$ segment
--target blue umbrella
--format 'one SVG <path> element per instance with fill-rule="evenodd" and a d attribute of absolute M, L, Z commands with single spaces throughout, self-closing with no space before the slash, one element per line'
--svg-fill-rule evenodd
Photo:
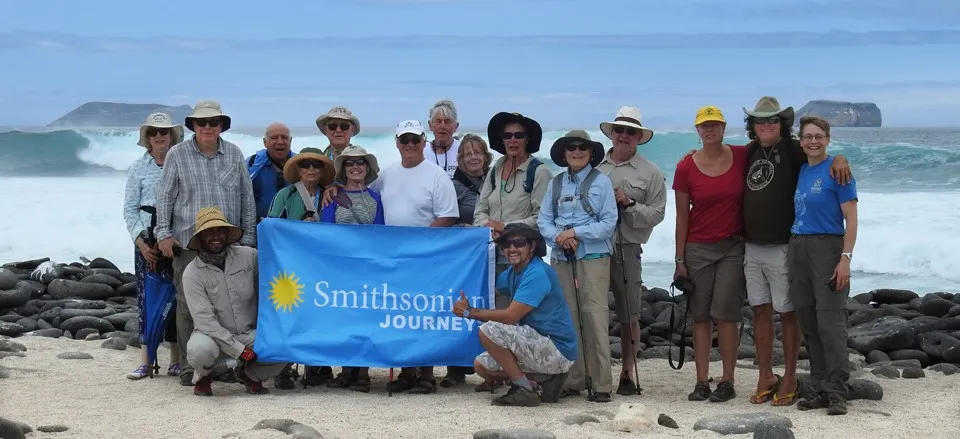
<path fill-rule="evenodd" d="M 147 272 L 144 287 L 145 326 L 144 331 L 146 345 L 142 347 L 147 349 L 148 364 L 152 365 L 150 373 L 151 378 L 160 371 L 157 359 L 157 351 L 163 339 L 167 323 L 174 315 L 176 291 L 172 278 L 164 273 Z"/>

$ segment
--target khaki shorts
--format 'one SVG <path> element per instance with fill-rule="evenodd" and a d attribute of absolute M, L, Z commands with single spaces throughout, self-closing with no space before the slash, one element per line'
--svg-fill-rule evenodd
<path fill-rule="evenodd" d="M 510 351 L 516 356 L 520 367 L 524 373 L 553 374 L 566 373 L 572 366 L 574 362 L 564 357 L 550 338 L 543 335 L 527 325 L 509 325 L 498 322 L 491 321 L 482 324 L 479 329 L 493 343 Z M 483 352 L 474 359 L 489 371 L 501 371 L 502 367 L 493 358 L 488 352 Z"/>
<path fill-rule="evenodd" d="M 617 320 L 621 323 L 635 322 L 639 320 L 641 304 L 642 276 L 641 260 L 642 250 L 640 244 L 623 244 L 623 268 L 620 264 L 620 256 L 621 246 L 615 246 L 614 253 L 610 265 L 610 288 L 614 295 L 615 303 L 615 312 Z M 627 276 L 627 287 L 625 292 L 623 274 L 625 269 Z"/>
<path fill-rule="evenodd" d="M 747 243 L 745 249 L 745 257 L 744 270 L 748 299 L 751 306 L 757 306 L 771 303 L 775 312 L 782 313 L 793 312 L 795 308 L 790 298 L 787 260 L 788 244 L 778 245 L 764 245 Z"/>
<path fill-rule="evenodd" d="M 731 238 L 713 243 L 687 243 L 684 256 L 687 272 L 695 286 L 695 291 L 689 299 L 690 313 L 694 322 L 699 323 L 708 322 L 712 319 L 722 321 L 739 322 L 742 318 L 741 308 L 745 294 L 744 257 L 744 242 L 738 238 Z"/>

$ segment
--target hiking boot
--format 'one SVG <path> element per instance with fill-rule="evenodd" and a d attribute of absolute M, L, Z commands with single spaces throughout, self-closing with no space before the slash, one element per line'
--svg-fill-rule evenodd
<path fill-rule="evenodd" d="M 247 393 L 254 394 L 266 394 L 270 392 L 264 387 L 261 381 L 257 381 L 250 377 L 246 372 L 244 368 L 238 368 L 236 371 L 236 375 L 239 379 L 245 385 Z"/>
<path fill-rule="evenodd" d="M 194 386 L 194 394 L 198 396 L 212 396 L 212 390 L 211 386 L 213 379 L 208 375 L 198 381 Z M 181 375 L 181 380 L 183 378 Z"/>
<path fill-rule="evenodd" d="M 847 404 L 846 400 L 842 398 L 838 397 L 830 397 L 827 408 L 827 414 L 832 416 L 841 415 L 845 415 L 848 413 Z"/>
<path fill-rule="evenodd" d="M 697 382 L 697 383 L 693 392 L 688 395 L 688 401 L 704 401 L 710 398 L 712 393 L 709 383 L 705 381 Z"/>
<path fill-rule="evenodd" d="M 639 395 L 641 390 L 630 378 L 622 376 L 620 379 L 618 387 L 616 393 L 619 395 L 629 396 L 634 394 Z"/>
<path fill-rule="evenodd" d="M 333 379 L 333 372 L 331 367 L 327 366 L 304 366 L 304 373 L 303 382 L 304 386 L 320 386 L 326 384 L 329 380 Z"/>
<path fill-rule="evenodd" d="M 276 389 L 285 390 L 290 390 L 294 389 L 295 385 L 294 381 L 291 376 L 287 373 L 281 373 L 274 378 L 274 385 Z"/>
<path fill-rule="evenodd" d="M 811 398 L 801 400 L 797 404 L 797 408 L 802 411 L 814 410 L 819 409 L 827 408 L 829 404 L 829 399 L 825 393 L 819 392 Z"/>
<path fill-rule="evenodd" d="M 579 396 L 581 395 L 581 391 L 573 389 L 567 388 L 560 393 L 560 398 L 565 398 L 575 396 Z"/>
<path fill-rule="evenodd" d="M 606 392 L 596 392 L 598 393 L 594 393 L 592 401 L 594 402 L 603 403 L 611 402 L 612 399 L 610 393 Z"/>
<path fill-rule="evenodd" d="M 179 376 L 181 385 L 189 387 L 190 386 L 194 386 L 193 379 L 194 375 L 194 371 L 188 371 L 183 373 Z"/>
<path fill-rule="evenodd" d="M 534 407 L 541 405 L 541 397 L 534 391 L 518 385 L 512 384 L 510 388 L 505 395 L 496 398 L 492 400 L 491 404 L 498 406 L 511 406 Z"/>
<path fill-rule="evenodd" d="M 567 375 L 566 373 L 550 375 L 540 383 L 540 397 L 542 402 L 547 403 L 556 403 L 560 398 Z"/>
<path fill-rule="evenodd" d="M 716 388 L 712 393 L 709 398 L 710 402 L 718 403 L 719 402 L 725 402 L 730 400 L 736 397 L 735 389 L 733 383 L 726 381 L 721 381 Z"/>

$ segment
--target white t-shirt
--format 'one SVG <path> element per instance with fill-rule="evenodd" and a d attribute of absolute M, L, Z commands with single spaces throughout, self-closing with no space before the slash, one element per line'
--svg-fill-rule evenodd
<path fill-rule="evenodd" d="M 454 173 L 458 166 L 457 157 L 460 144 L 460 140 L 455 138 L 450 147 L 446 150 L 444 154 L 438 156 L 434 150 L 432 142 L 428 141 L 425 146 L 424 151 L 425 160 L 435 164 L 445 171 L 452 180 Z"/>
<path fill-rule="evenodd" d="M 457 218 L 459 214 L 456 192 L 451 179 L 440 167 L 428 160 L 425 160 L 413 168 L 405 168 L 399 162 L 381 171 L 377 180 L 370 185 L 371 189 L 381 194 L 384 211 L 384 220 L 386 225 L 427 227 L 436 219 L 444 217 Z"/>

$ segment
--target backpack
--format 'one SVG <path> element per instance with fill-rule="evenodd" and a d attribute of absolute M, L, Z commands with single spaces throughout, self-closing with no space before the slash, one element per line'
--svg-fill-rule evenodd
<path fill-rule="evenodd" d="M 531 193 L 533 188 L 537 168 L 543 163 L 535 157 L 532 156 L 525 175 L 525 179 L 523 183 L 523 188 L 526 193 Z M 488 177 L 492 191 L 496 189 L 494 174 L 495 168 L 492 168 L 489 176 Z"/>
<path fill-rule="evenodd" d="M 599 221 L 599 217 L 590 204 L 588 199 L 589 189 L 593 182 L 601 173 L 596 168 L 592 168 L 588 173 L 581 184 L 580 197 L 581 204 L 585 211 L 595 220 Z M 567 172 L 563 172 L 553 177 L 552 200 L 554 219 L 558 214 L 558 203 L 560 196 L 562 180 Z"/>

